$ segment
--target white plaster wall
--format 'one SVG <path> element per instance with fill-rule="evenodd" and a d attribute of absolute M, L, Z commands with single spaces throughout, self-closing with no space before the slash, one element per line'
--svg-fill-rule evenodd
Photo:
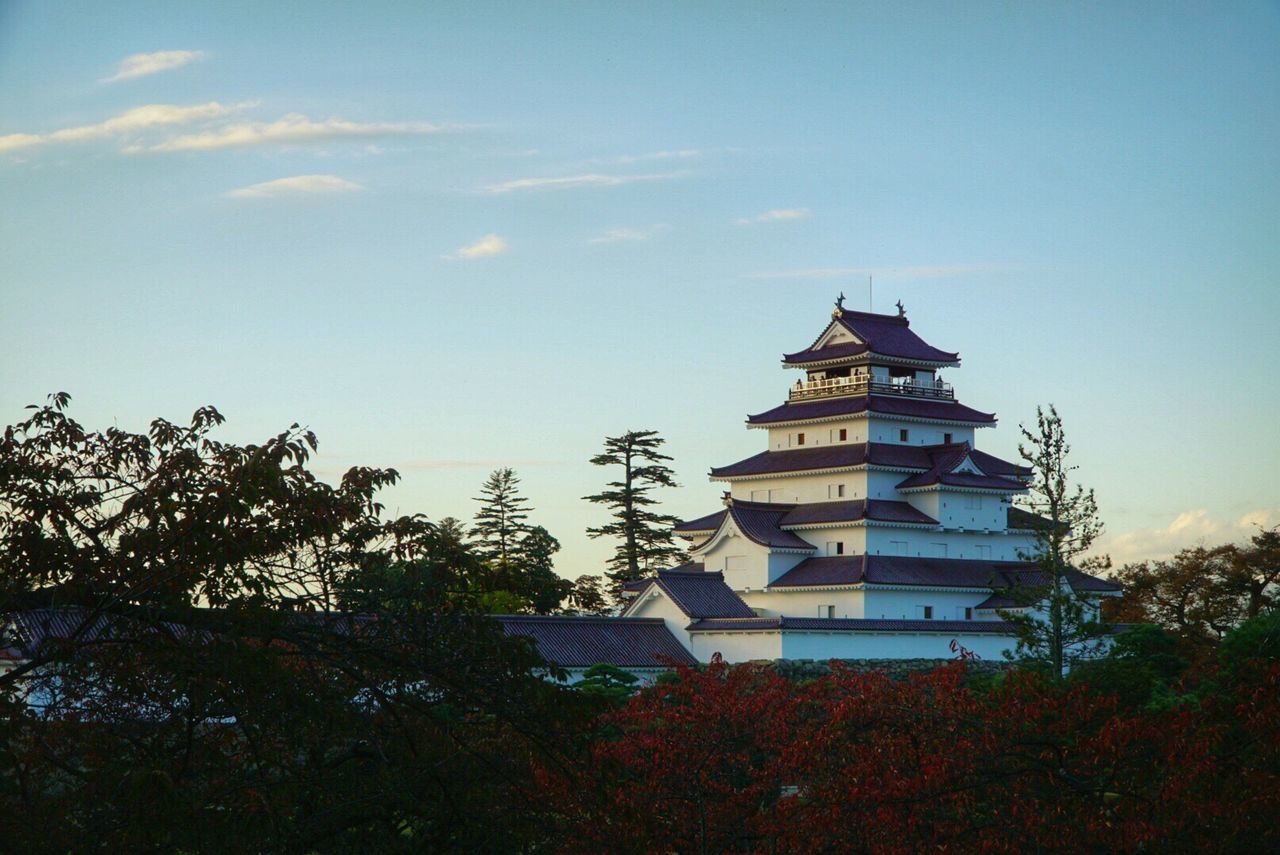
<path fill-rule="evenodd" d="M 875 469 L 865 470 L 867 498 L 895 501 L 903 501 L 905 497 L 898 493 L 897 485 L 913 475 L 909 472 L 886 471 Z"/>
<path fill-rule="evenodd" d="M 839 444 L 851 444 L 865 442 L 867 433 L 867 416 L 863 415 L 840 420 L 800 426 L 772 427 L 768 429 L 767 449 L 773 451 Z M 799 446 L 796 442 L 796 435 L 802 431 L 805 435 L 805 445 Z M 846 439 L 842 441 L 838 439 L 840 429 L 846 430 Z"/>
<path fill-rule="evenodd" d="M 704 632 L 692 633 L 692 653 L 702 662 L 709 662 L 714 654 L 719 652 L 725 661 L 731 663 L 747 662 L 753 660 L 770 660 L 782 658 L 781 631 L 775 630 L 756 632 L 728 632 L 724 633 Z"/>
<path fill-rule="evenodd" d="M 743 536 L 730 522 L 729 531 L 713 543 L 710 549 L 693 555 L 694 560 L 701 561 L 707 571 L 723 571 L 726 583 L 733 589 L 762 588 L 770 581 L 769 572 L 770 557 L 768 548 L 760 545 Z"/>
<path fill-rule="evenodd" d="M 900 431 L 905 428 L 908 432 L 908 440 L 905 444 L 914 446 L 942 444 L 945 440 L 945 434 L 951 433 L 951 442 L 956 443 L 966 441 L 974 445 L 974 428 L 969 426 L 951 425 L 936 425 L 919 422 L 898 420 L 882 415 L 870 414 L 867 419 L 866 431 L 870 442 L 901 444 Z"/>
<path fill-rule="evenodd" d="M 768 561 L 768 580 L 771 584 L 809 556 L 804 554 L 786 553 L 770 554 Z"/>
<path fill-rule="evenodd" d="M 1003 496 L 940 490 L 924 494 L 907 494 L 910 495 L 932 495 L 939 505 L 936 517 L 946 528 L 964 528 L 968 530 L 981 530 L 1004 531 L 1007 527 L 1007 510 L 1009 505 L 1002 501 Z M 978 508 L 968 507 L 972 503 L 979 504 Z"/>
<path fill-rule="evenodd" d="M 957 616 L 957 609 L 975 606 L 989 596 L 990 592 L 954 592 L 923 589 L 917 590 L 884 590 L 871 587 L 865 591 L 864 617 L 872 619 L 904 619 L 908 620 L 923 619 L 918 607 L 933 606 L 933 620 L 947 620 L 964 619 Z"/>
<path fill-rule="evenodd" d="M 826 617 L 825 611 L 819 613 L 819 605 L 834 605 L 836 618 L 864 618 L 862 590 L 841 589 L 816 591 L 791 591 L 783 589 L 774 589 L 767 591 L 754 591 L 740 595 L 753 609 L 759 609 L 761 616 L 816 617 Z"/>
<path fill-rule="evenodd" d="M 989 533 L 951 530 L 918 529 L 870 526 L 866 530 L 865 552 L 870 555 L 903 555 L 911 557 L 933 557 L 955 559 L 1005 561 L 1019 561 L 1019 550 L 1028 550 L 1032 546 L 1030 537 L 1020 534 L 1008 534 L 1002 531 Z M 946 555 L 940 554 L 937 544 L 945 545 Z M 979 546 L 987 546 L 990 554 L 984 554 Z M 808 532 L 797 532 L 802 535 Z"/>
<path fill-rule="evenodd" d="M 1013 648 L 1015 642 L 1008 636 L 969 633 L 935 634 L 848 632 L 819 633 L 788 630 L 783 633 L 781 657 L 789 659 L 876 658 L 893 659 L 922 658 L 951 659 L 955 657 L 949 646 L 952 638 L 984 659 L 1000 660 L 1004 650 Z"/>
<path fill-rule="evenodd" d="M 846 525 L 820 528 L 796 530 L 794 534 L 818 548 L 816 556 L 825 557 L 838 554 L 851 555 L 864 553 L 867 541 L 867 527 L 860 525 L 856 526 Z M 828 545 L 834 543 L 844 543 L 843 553 L 829 552 Z M 778 578 L 774 575 L 771 580 Z"/>
<path fill-rule="evenodd" d="M 858 470 L 816 475 L 796 474 L 735 481 L 731 482 L 730 491 L 733 498 L 750 501 L 760 491 L 772 491 L 770 501 L 782 503 L 807 503 L 837 500 L 829 498 L 831 485 L 845 484 L 844 500 L 849 500 L 866 498 L 866 470 Z M 902 473 L 893 484 L 898 483 L 908 476 Z"/>
<path fill-rule="evenodd" d="M 691 620 L 656 586 L 652 586 L 640 602 L 632 605 L 626 616 L 646 618 L 661 618 L 672 635 L 692 652 L 690 634 L 685 630 Z"/>

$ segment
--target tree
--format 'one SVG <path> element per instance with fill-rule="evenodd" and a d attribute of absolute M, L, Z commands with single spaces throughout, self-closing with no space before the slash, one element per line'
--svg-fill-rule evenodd
<path fill-rule="evenodd" d="M 1040 579 L 1020 585 L 1008 591 L 1020 606 L 1031 607 L 1029 611 L 1006 611 L 1001 613 L 1013 626 L 1018 638 L 1014 657 L 1044 665 L 1057 680 L 1074 661 L 1096 657 L 1107 649 L 1106 627 L 1097 618 L 1097 603 L 1077 592 L 1071 581 L 1085 570 L 1107 566 L 1105 558 L 1079 562 L 1103 529 L 1092 489 L 1069 485 L 1070 473 L 1077 469 L 1066 461 L 1070 452 L 1061 418 L 1051 404 L 1047 413 L 1038 406 L 1036 432 L 1020 425 L 1024 442 L 1019 444 L 1019 455 L 1031 467 L 1034 479 L 1022 504 L 1035 518 L 1029 524 L 1034 532 L 1034 546 L 1022 558 L 1036 562 Z"/>
<path fill-rule="evenodd" d="M 1177 633 L 1189 651 L 1199 659 L 1211 652 L 1228 632 L 1242 623 L 1275 608 L 1280 601 L 1276 586 L 1280 579 L 1280 527 L 1261 531 L 1246 545 L 1227 544 L 1214 547 L 1201 546 L 1183 550 L 1170 559 L 1126 565 L 1117 572 L 1117 579 L 1126 587 L 1126 596 L 1110 613 L 1115 620 L 1156 623 Z"/>
<path fill-rule="evenodd" d="M 519 479 L 511 468 L 505 467 L 493 471 L 481 489 L 481 496 L 474 499 L 482 504 L 475 516 L 471 536 L 478 552 L 484 557 L 502 564 L 510 564 L 515 555 L 518 542 L 527 529 L 525 522 L 531 509 L 527 508 L 528 500 L 518 493 Z"/>
<path fill-rule="evenodd" d="M 671 528 L 678 521 L 676 517 L 649 510 L 658 503 L 651 495 L 655 487 L 676 487 L 672 471 L 664 462 L 673 459 L 657 450 L 666 442 L 653 430 L 627 432 L 619 437 L 606 437 L 603 452 L 591 458 L 591 463 L 600 466 L 619 466 L 622 470 L 620 480 L 608 482 L 606 491 L 583 498 L 611 509 L 614 521 L 603 526 L 586 529 L 592 538 L 611 537 L 619 539 L 614 555 L 607 563 L 612 596 L 619 598 L 622 586 L 670 563 L 683 555 L 683 550 L 674 544 Z"/>
<path fill-rule="evenodd" d="M 557 609 L 560 603 L 573 589 L 573 583 L 557 574 L 554 569 L 553 555 L 561 549 L 560 542 L 542 526 L 531 526 L 523 533 L 516 546 L 514 558 L 516 589 L 528 599 L 530 610 L 538 614 L 547 614 Z"/>
<path fill-rule="evenodd" d="M 602 578 L 596 575 L 581 575 L 574 581 L 573 586 L 567 597 L 567 605 L 570 612 L 580 614 L 603 614 L 606 610 L 608 604 Z"/>
<path fill-rule="evenodd" d="M 540 800 L 530 796 L 531 763 L 538 757 L 556 766 L 565 728 L 579 726 L 590 699 L 559 689 L 536 675 L 545 666 L 523 639 L 509 639 L 473 606 L 482 563 L 450 532 L 420 517 L 384 518 L 375 492 L 398 478 L 394 470 L 352 468 L 336 486 L 319 481 L 306 466 L 317 439 L 296 425 L 258 445 L 230 445 L 214 435 L 223 418 L 212 406 L 198 409 L 187 426 L 156 419 L 146 434 L 87 430 L 67 415 L 68 396 L 57 395 L 0 436 L 0 622 L 19 630 L 0 644 L 19 650 L 24 662 L 0 676 L 0 815 L 23 818 L 7 827 L 5 847 L 21 851 L 200 851 L 214 841 L 228 851 L 396 851 L 408 845 L 431 850 L 518 851 L 543 843 Z"/>

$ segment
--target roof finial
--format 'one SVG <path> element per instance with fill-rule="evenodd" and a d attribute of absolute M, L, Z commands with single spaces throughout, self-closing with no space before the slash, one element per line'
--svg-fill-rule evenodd
<path fill-rule="evenodd" d="M 898 312 L 898 317 L 905 317 L 905 309 L 903 304 L 901 300 L 896 301 L 896 305 Z"/>
<path fill-rule="evenodd" d="M 843 303 L 845 299 L 845 296 L 842 291 L 841 291 L 835 303 L 837 310 L 842 311 L 843 309 Z"/>

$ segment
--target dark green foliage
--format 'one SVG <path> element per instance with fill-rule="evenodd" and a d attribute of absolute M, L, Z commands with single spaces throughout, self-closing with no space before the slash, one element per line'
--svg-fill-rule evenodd
<path fill-rule="evenodd" d="M 630 699 L 640 689 L 638 677 L 611 664 L 600 663 L 592 666 L 585 671 L 582 680 L 575 684 L 573 688 L 582 693 L 604 701 L 613 706 L 618 706 Z"/>
<path fill-rule="evenodd" d="M 541 526 L 531 526 L 526 521 L 531 511 L 527 499 L 518 493 L 519 479 L 510 467 L 493 471 L 481 489 L 481 509 L 477 512 L 470 536 L 476 552 L 485 559 L 488 569 L 488 578 L 483 586 L 487 596 L 482 608 L 489 613 L 531 613 L 545 614 L 555 611 L 572 589 L 572 583 L 555 573 L 553 555 L 560 550 L 560 542 Z"/>
<path fill-rule="evenodd" d="M 649 510 L 658 503 L 651 493 L 656 487 L 676 487 L 672 471 L 664 462 L 673 459 L 657 450 L 666 442 L 654 430 L 628 432 L 620 436 L 606 438 L 603 452 L 590 459 L 593 465 L 621 467 L 621 479 L 607 483 L 607 490 L 584 498 L 588 501 L 605 506 L 612 511 L 613 521 L 603 526 L 586 529 L 590 537 L 613 537 L 619 541 L 613 557 L 607 562 L 610 593 L 615 600 L 619 599 L 622 586 L 679 560 L 685 551 L 674 544 L 672 528 L 678 521 L 676 517 Z"/>
<path fill-rule="evenodd" d="M 474 499 L 482 505 L 475 516 L 471 531 L 471 538 L 477 552 L 484 558 L 503 564 L 512 563 L 516 556 L 517 546 L 526 529 L 525 521 L 529 514 L 528 500 L 518 493 L 519 479 L 511 468 L 501 468 L 492 472 L 481 489 L 481 496 Z"/>
<path fill-rule="evenodd" d="M 1047 413 L 1038 407 L 1036 432 L 1021 427 L 1024 442 L 1018 447 L 1021 458 L 1032 468 L 1034 480 L 1023 507 L 1042 521 L 1033 525 L 1036 540 L 1030 553 L 1021 557 L 1035 561 L 1043 577 L 1043 583 L 1012 588 L 1004 592 L 1032 611 L 1003 611 L 1002 616 L 1014 626 L 1018 640 L 1014 657 L 1029 665 L 1039 665 L 1052 677 L 1059 680 L 1074 663 L 1096 657 L 1105 652 L 1107 627 L 1096 618 L 1098 604 L 1077 592 L 1071 583 L 1073 575 L 1110 566 L 1106 559 L 1087 562 L 1079 560 L 1103 529 L 1092 490 L 1069 484 L 1070 473 L 1076 468 L 1066 462 L 1070 451 L 1059 414 L 1051 404 Z"/>
<path fill-rule="evenodd" d="M 11 851 L 521 851 L 544 843 L 543 805 L 531 787 L 531 761 L 562 765 L 561 749 L 597 704 L 537 677 L 544 666 L 524 640 L 506 638 L 483 613 L 490 567 L 466 547 L 456 526 L 413 517 L 385 520 L 374 493 L 397 478 L 395 471 L 352 468 L 336 487 L 318 481 L 306 466 L 316 438 L 296 426 L 258 446 L 225 445 L 211 435 L 222 419 L 212 407 L 199 410 L 188 427 L 157 420 L 148 435 L 86 430 L 65 415 L 66 396 L 57 396 L 0 438 L 0 612 L 51 606 L 74 626 L 72 637 L 37 650 L 22 666 L 0 677 L 0 814 L 9 817 L 2 847 Z"/>
<path fill-rule="evenodd" d="M 1180 690 L 1179 683 L 1190 667 L 1190 663 L 1178 654 L 1178 638 L 1160 627 L 1148 623 L 1131 627 L 1115 637 L 1113 645 L 1107 656 L 1077 663 L 1069 675 L 1069 683 L 1089 685 L 1095 691 L 1116 696 L 1124 705 L 1134 708 L 1147 707 L 1153 710 L 1172 706 L 1189 696 Z"/>

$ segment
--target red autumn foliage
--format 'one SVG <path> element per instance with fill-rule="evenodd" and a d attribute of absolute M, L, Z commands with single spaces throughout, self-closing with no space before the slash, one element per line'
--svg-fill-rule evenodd
<path fill-rule="evenodd" d="M 967 687 L 963 663 L 898 682 L 880 673 L 860 674 L 836 667 L 832 675 L 798 686 L 759 666 L 730 667 L 718 662 L 703 671 L 680 670 L 678 680 L 651 688 L 597 723 L 587 764 L 576 772 L 542 770 L 539 777 L 551 803 L 560 805 L 558 835 L 563 851 L 807 852 L 1270 851 L 1280 846 L 1280 666 L 1258 667 L 1166 712 L 1127 708 L 1085 687 L 1064 688 L 1027 674 L 1012 673 L 992 690 Z"/>

